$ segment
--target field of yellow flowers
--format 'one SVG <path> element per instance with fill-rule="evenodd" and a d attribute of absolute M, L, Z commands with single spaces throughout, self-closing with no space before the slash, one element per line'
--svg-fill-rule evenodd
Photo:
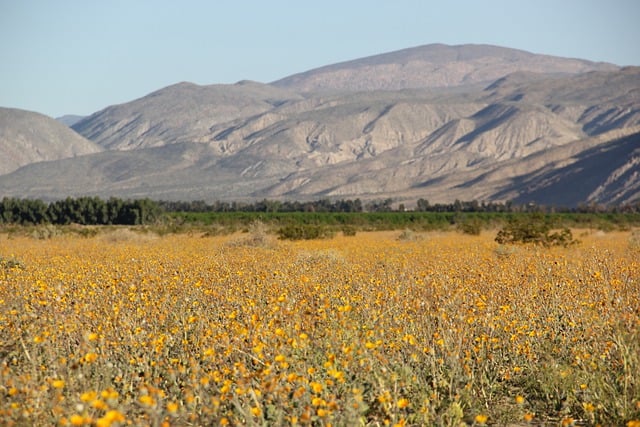
<path fill-rule="evenodd" d="M 66 234 L 46 240 L 0 234 L 0 425 L 120 426 L 247 425 L 596 425 L 640 425 L 640 248 L 629 241 L 630 232 L 583 234 L 579 244 L 564 248 L 501 246 L 493 241 L 494 233 L 471 236 L 455 233 L 427 233 L 400 240 L 397 232 L 360 233 L 356 236 L 299 242 L 252 240 L 244 236 L 151 235 L 123 230 L 84 238 Z"/>

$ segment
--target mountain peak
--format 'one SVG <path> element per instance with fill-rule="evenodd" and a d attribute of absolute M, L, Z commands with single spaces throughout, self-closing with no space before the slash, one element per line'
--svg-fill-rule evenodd
<path fill-rule="evenodd" d="M 273 85 L 303 92 L 387 90 L 407 89 L 411 88 L 448 87 L 478 84 L 488 84 L 510 73 L 527 72 L 546 74 L 576 74 L 594 70 L 613 71 L 618 69 L 616 65 L 574 59 L 535 54 L 521 50 L 481 44 L 468 44 L 452 46 L 441 44 L 429 44 L 376 55 L 326 66 L 289 76 L 272 83 Z"/>

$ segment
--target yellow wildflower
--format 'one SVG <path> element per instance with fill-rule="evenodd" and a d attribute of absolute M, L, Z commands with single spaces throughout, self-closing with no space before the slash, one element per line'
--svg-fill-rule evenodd
<path fill-rule="evenodd" d="M 139 401 L 142 404 L 146 406 L 151 406 L 155 405 L 155 400 L 152 396 L 146 395 L 142 395 L 144 396 L 140 396 Z"/>
<path fill-rule="evenodd" d="M 475 422 L 481 425 L 484 425 L 488 419 L 488 416 L 483 414 L 479 414 L 474 418 Z"/>
<path fill-rule="evenodd" d="M 322 392 L 323 388 L 322 384 L 321 384 L 317 382 L 312 382 L 309 384 L 314 393 L 318 393 Z"/>
<path fill-rule="evenodd" d="M 70 422 L 72 426 L 81 426 L 85 425 L 85 418 L 82 416 L 77 414 L 73 414 L 69 419 Z"/>
<path fill-rule="evenodd" d="M 408 399 L 404 398 L 402 398 L 397 401 L 397 406 L 402 409 L 408 407 L 410 403 Z"/>

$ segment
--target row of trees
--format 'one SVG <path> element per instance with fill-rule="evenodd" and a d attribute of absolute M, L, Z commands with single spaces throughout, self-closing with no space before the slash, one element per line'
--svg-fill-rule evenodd
<path fill-rule="evenodd" d="M 407 210 L 402 203 L 395 208 L 393 199 L 387 199 L 364 203 L 359 199 L 344 199 L 336 200 L 322 199 L 314 201 L 282 201 L 265 199 L 254 202 L 216 202 L 209 204 L 201 200 L 185 202 L 181 201 L 162 201 L 158 203 L 166 212 L 321 212 L 347 213 L 352 212 L 384 212 L 403 211 Z M 510 203 L 489 202 L 489 203 L 473 201 L 467 202 L 456 201 L 452 203 L 442 204 L 430 204 L 426 199 L 419 199 L 415 210 L 422 212 L 514 212 L 514 206 Z"/>
<path fill-rule="evenodd" d="M 260 201 L 250 202 L 227 202 L 219 201 L 209 204 L 202 200 L 190 201 L 160 201 L 159 204 L 166 212 L 364 212 L 364 205 L 360 199 L 350 200 L 338 200 L 332 201 L 328 199 L 324 199 L 313 201 L 282 201 L 264 199 Z"/>
<path fill-rule="evenodd" d="M 64 225 L 73 223 L 85 225 L 108 225 L 112 224 L 127 225 L 136 225 L 154 223 L 163 212 L 158 203 L 148 199 L 130 200 L 124 200 L 117 198 L 111 198 L 105 201 L 96 197 L 69 198 L 49 203 L 38 200 L 10 198 L 4 197 L 0 203 L 0 223 L 25 225 L 46 223 Z"/>
<path fill-rule="evenodd" d="M 263 200 L 255 202 L 216 202 L 209 204 L 203 201 L 176 202 L 172 201 L 153 201 L 149 199 L 125 200 L 113 197 L 105 201 L 97 197 L 68 198 L 49 203 L 40 200 L 9 198 L 5 197 L 0 202 L 0 224 L 39 224 L 43 223 L 58 224 L 106 225 L 111 224 L 134 225 L 155 223 L 164 212 L 265 212 L 269 213 L 284 212 L 350 213 L 355 212 L 402 212 L 407 209 L 401 204 L 394 208 L 392 199 L 363 203 L 360 199 L 350 200 L 335 200 L 323 199 L 315 201 L 291 201 Z M 413 211 L 421 212 L 452 213 L 471 213 L 562 212 L 606 214 L 621 213 L 640 213 L 640 202 L 633 205 L 606 207 L 599 205 L 585 205 L 570 209 L 540 206 L 532 204 L 524 205 L 515 205 L 510 202 L 503 203 L 499 202 L 456 201 L 452 203 L 440 204 L 430 204 L 426 199 L 419 199 Z"/>
<path fill-rule="evenodd" d="M 343 199 L 335 200 L 323 199 L 312 201 L 282 201 L 265 199 L 253 202 L 223 202 L 219 201 L 209 204 L 202 200 L 190 201 L 162 201 L 157 203 L 167 212 L 318 212 L 322 213 L 327 212 L 347 213 L 352 212 L 384 212 L 405 211 L 409 210 L 421 212 L 456 213 L 461 212 L 498 213 L 536 212 L 551 213 L 557 212 L 592 213 L 640 213 L 640 203 L 615 206 L 607 206 L 594 204 L 582 205 L 572 208 L 538 205 L 533 203 L 525 204 L 515 204 L 510 201 L 503 202 L 465 201 L 456 200 L 450 203 L 439 203 L 431 204 L 427 199 L 419 199 L 414 207 L 407 209 L 404 204 L 394 205 L 394 199 L 389 199 L 369 201 L 365 203 L 359 199 Z"/>

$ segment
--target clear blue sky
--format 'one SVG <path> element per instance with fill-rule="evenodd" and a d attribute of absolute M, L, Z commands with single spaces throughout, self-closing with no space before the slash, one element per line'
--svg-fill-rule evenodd
<path fill-rule="evenodd" d="M 200 84 L 231 83 L 244 79 L 267 82 L 323 65 L 430 43 L 460 44 L 485 43 L 554 55 L 610 62 L 620 65 L 640 65 L 640 0 L 328 0 L 318 1 L 286 0 L 179 0 L 0 0 L 0 106 L 27 109 L 55 117 L 65 114 L 87 115 L 110 105 L 129 101 L 171 84 L 186 80 Z"/>

